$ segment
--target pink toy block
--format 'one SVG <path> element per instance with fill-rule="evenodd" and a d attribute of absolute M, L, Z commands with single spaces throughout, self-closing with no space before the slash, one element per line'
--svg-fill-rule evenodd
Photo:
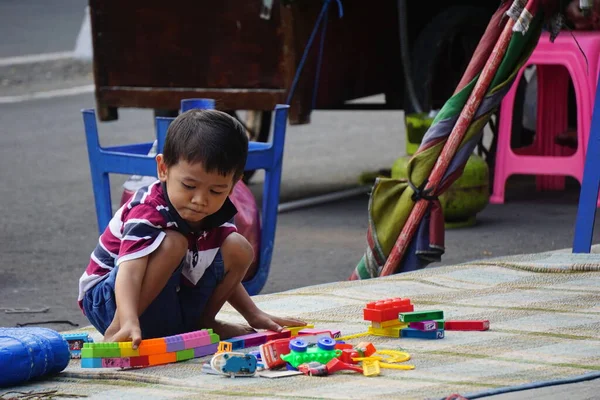
<path fill-rule="evenodd" d="M 194 348 L 194 358 L 202 357 L 207 355 L 211 355 L 216 353 L 218 348 L 218 343 L 213 343 L 215 344 L 204 345 L 206 346 L 198 347 Z"/>
<path fill-rule="evenodd" d="M 505 183 L 512 174 L 537 175 L 537 190 L 564 190 L 564 176 L 572 176 L 581 183 L 582 179 L 597 80 L 600 55 L 600 31 L 582 31 L 577 33 L 577 41 L 564 32 L 557 37 L 554 43 L 550 42 L 548 33 L 543 32 L 532 54 L 517 75 L 515 81 L 501 103 L 494 177 L 494 188 L 489 202 L 496 204 L 504 203 L 505 195 Z M 527 148 L 511 149 L 511 143 L 513 112 L 518 83 L 522 76 L 524 69 L 532 64 L 537 67 L 538 80 L 537 119 L 535 139 L 533 145 Z M 567 130 L 569 76 L 573 84 L 577 106 L 577 150 L 572 150 L 556 145 L 555 140 L 557 135 Z"/>
<path fill-rule="evenodd" d="M 184 349 L 191 349 L 204 346 L 211 344 L 211 339 L 208 331 L 204 330 L 199 331 L 191 332 L 180 335 L 184 342 Z"/>
<path fill-rule="evenodd" d="M 164 337 L 167 347 L 167 352 L 174 352 L 182 350 L 186 349 L 185 348 L 185 344 L 184 340 L 181 335 L 173 335 L 175 336 Z"/>
<path fill-rule="evenodd" d="M 102 367 L 105 368 L 130 368 L 131 366 L 129 357 L 124 357 L 126 358 L 103 358 L 102 361 Z"/>
<path fill-rule="evenodd" d="M 333 338 L 337 338 L 341 336 L 341 332 L 338 330 L 319 329 L 315 328 L 307 328 L 298 332 L 299 337 L 300 336 L 307 335 L 313 335 L 325 333 L 330 333 Z"/>

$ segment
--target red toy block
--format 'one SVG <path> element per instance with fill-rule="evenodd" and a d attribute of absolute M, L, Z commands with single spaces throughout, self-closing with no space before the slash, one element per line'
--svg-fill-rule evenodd
<path fill-rule="evenodd" d="M 364 320 L 375 322 L 381 322 L 393 320 L 398 320 L 398 314 L 402 312 L 410 312 L 414 311 L 414 306 L 411 304 L 410 299 L 392 298 L 368 303 L 363 311 Z"/>
<path fill-rule="evenodd" d="M 336 343 L 335 345 L 335 349 L 343 350 L 346 349 L 352 349 L 355 347 L 351 344 L 347 343 Z"/>
<path fill-rule="evenodd" d="M 356 364 L 358 362 L 353 360 L 353 358 L 358 358 L 362 356 L 355 350 L 353 349 L 342 349 L 342 353 L 338 358 L 342 361 L 346 363 Z"/>
<path fill-rule="evenodd" d="M 355 348 L 358 352 L 363 354 L 365 358 L 366 357 L 369 357 L 376 352 L 376 349 L 372 343 L 368 342 L 360 342 L 359 344 L 355 346 Z"/>
<path fill-rule="evenodd" d="M 267 337 L 265 333 L 263 332 L 256 332 L 258 333 L 254 333 L 236 337 L 232 339 L 244 340 L 244 348 L 246 348 L 258 346 L 267 342 Z"/>
<path fill-rule="evenodd" d="M 444 330 L 457 331 L 484 331 L 489 329 L 490 325 L 489 320 L 446 320 L 444 326 Z"/>
<path fill-rule="evenodd" d="M 291 331 L 287 330 L 283 330 L 282 332 L 269 331 L 265 331 L 264 334 L 266 337 L 266 342 L 268 342 L 272 340 L 282 339 L 291 337 Z"/>
<path fill-rule="evenodd" d="M 145 367 L 150 365 L 149 361 L 148 356 L 139 356 L 135 357 L 130 357 L 130 366 L 133 367 Z"/>

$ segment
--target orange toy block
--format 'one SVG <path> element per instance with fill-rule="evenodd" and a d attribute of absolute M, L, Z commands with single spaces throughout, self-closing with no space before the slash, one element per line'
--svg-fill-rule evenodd
<path fill-rule="evenodd" d="M 367 304 L 363 311 L 364 320 L 381 323 L 381 322 L 393 320 L 397 320 L 400 312 L 410 312 L 414 311 L 414 306 L 411 304 L 410 299 L 394 298 L 383 300 L 367 303 Z"/>
<path fill-rule="evenodd" d="M 149 355 L 148 357 L 148 361 L 150 366 L 156 365 L 160 365 L 177 362 L 177 355 L 176 351 L 171 353 L 157 354 Z"/>
<path fill-rule="evenodd" d="M 167 346 L 166 341 L 162 338 L 158 338 L 156 339 L 148 339 L 142 340 L 138 348 L 140 356 L 150 355 L 154 355 L 167 353 Z"/>

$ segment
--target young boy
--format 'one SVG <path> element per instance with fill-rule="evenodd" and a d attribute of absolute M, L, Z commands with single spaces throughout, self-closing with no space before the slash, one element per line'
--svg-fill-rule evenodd
<path fill-rule="evenodd" d="M 241 283 L 253 258 L 252 247 L 230 222 L 237 211 L 229 198 L 235 184 L 242 176 L 247 156 L 248 140 L 244 129 L 238 121 L 225 113 L 213 110 L 190 110 L 177 117 L 168 128 L 163 154 L 156 155 L 158 181 L 137 191 L 130 201 L 117 211 L 99 240 L 87 268 L 79 281 L 79 304 L 87 318 L 104 335 L 105 341 L 132 341 L 136 347 L 143 338 L 163 337 L 210 327 L 224 339 L 253 331 L 250 327 L 218 321 L 214 318 L 227 300 L 248 322 L 252 328 L 280 331 L 283 326 L 298 326 L 306 324 L 299 320 L 272 316 L 258 309 Z"/>

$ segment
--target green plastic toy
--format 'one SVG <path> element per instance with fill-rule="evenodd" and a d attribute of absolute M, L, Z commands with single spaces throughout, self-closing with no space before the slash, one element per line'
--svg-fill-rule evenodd
<path fill-rule="evenodd" d="M 328 338 L 321 338 L 318 342 L 316 347 L 309 347 L 306 341 L 300 338 L 298 338 L 290 341 L 290 353 L 280 357 L 295 368 L 302 364 L 313 362 L 318 362 L 324 365 L 334 358 L 338 357 L 342 354 L 341 350 L 335 348 L 335 340 Z"/>

